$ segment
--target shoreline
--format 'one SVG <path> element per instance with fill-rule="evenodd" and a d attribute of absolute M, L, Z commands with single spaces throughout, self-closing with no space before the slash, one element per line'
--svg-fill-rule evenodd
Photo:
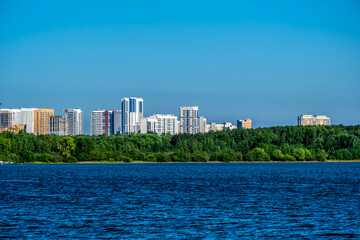
<path fill-rule="evenodd" d="M 156 163 L 165 164 L 177 164 L 182 163 L 191 164 L 198 163 L 202 164 L 215 163 L 231 163 L 235 164 L 258 163 L 331 163 L 356 162 L 360 162 L 360 160 L 328 160 L 324 161 L 265 161 L 255 161 L 251 162 L 247 161 L 235 162 L 222 162 L 218 161 L 200 162 L 160 162 L 138 161 L 127 162 L 117 161 L 98 161 L 94 162 L 94 161 L 85 162 L 69 163 L 61 162 L 51 163 L 40 162 L 18 163 L 14 163 L 17 164 L 152 164 Z"/>

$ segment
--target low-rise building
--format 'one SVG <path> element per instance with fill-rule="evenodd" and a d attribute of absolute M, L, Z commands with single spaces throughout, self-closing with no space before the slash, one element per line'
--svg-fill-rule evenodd
<path fill-rule="evenodd" d="M 237 129 L 251 129 L 252 127 L 252 122 L 250 118 L 245 118 L 247 119 L 238 119 L 237 122 Z"/>
<path fill-rule="evenodd" d="M 146 133 L 153 132 L 158 134 L 159 135 L 165 135 L 169 134 L 171 135 L 178 134 L 178 121 L 176 116 L 168 114 L 164 115 L 165 114 L 156 114 L 149 117 L 141 119 L 141 128 L 140 132 L 142 133 Z"/>
<path fill-rule="evenodd" d="M 299 116 L 298 117 L 298 126 L 329 126 L 330 124 L 330 118 L 324 115 L 301 115 Z"/>
<path fill-rule="evenodd" d="M 207 124 L 206 128 L 206 132 L 213 131 L 217 131 L 230 130 L 234 130 L 238 128 L 232 124 L 233 123 L 227 122 L 225 123 L 220 124 L 216 123 L 213 123 Z"/>

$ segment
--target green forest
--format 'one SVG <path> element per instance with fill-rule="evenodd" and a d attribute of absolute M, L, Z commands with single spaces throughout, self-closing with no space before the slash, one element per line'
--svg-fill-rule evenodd
<path fill-rule="evenodd" d="M 239 162 L 244 161 L 248 162 L 259 161 L 315 161 L 360 159 L 360 125 L 352 126 L 335 125 L 337 126 L 314 126 L 310 127 L 290 126 L 220 131 L 194 135 L 186 134 L 159 136 L 151 133 L 147 134 L 100 136 L 65 136 L 47 135 L 37 136 L 23 132 L 16 134 L 9 132 L 0 132 L 0 160 L 18 163 L 62 163 L 91 162 L 131 162 L 135 161 L 154 162 Z"/>

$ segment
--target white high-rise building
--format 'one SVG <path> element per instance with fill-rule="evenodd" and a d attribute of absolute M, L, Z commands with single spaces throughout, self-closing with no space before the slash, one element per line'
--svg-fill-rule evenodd
<path fill-rule="evenodd" d="M 65 116 L 67 123 L 67 131 L 66 135 L 74 136 L 77 135 L 82 135 L 83 133 L 83 113 L 81 109 L 65 109 Z"/>
<path fill-rule="evenodd" d="M 132 97 L 128 98 L 123 98 L 121 101 L 121 108 L 122 120 L 121 118 L 122 126 L 122 134 L 140 133 L 140 128 L 141 120 L 143 117 L 143 99 L 141 98 Z"/>
<path fill-rule="evenodd" d="M 100 110 L 90 112 L 90 135 L 105 135 L 107 136 L 113 134 L 113 111 L 109 111 L 101 109 L 98 109 Z"/>
<path fill-rule="evenodd" d="M 169 134 L 171 135 L 178 134 L 178 128 L 177 124 L 178 124 L 177 116 L 167 114 L 167 115 L 160 114 L 156 114 L 147 118 L 143 118 L 141 121 L 141 133 L 145 133 L 152 132 L 159 134 L 157 135 Z"/>
<path fill-rule="evenodd" d="M 29 133 L 34 133 L 34 111 L 38 109 L 39 108 L 21 108 L 21 124 L 27 125 L 26 126 L 26 132 Z"/>
<path fill-rule="evenodd" d="M 198 107 L 196 106 L 182 106 L 184 107 L 180 107 L 180 133 L 184 133 L 195 134 L 199 133 L 199 124 L 198 111 Z"/>
<path fill-rule="evenodd" d="M 180 122 L 178 119 L 176 122 L 176 126 L 175 130 L 176 134 L 180 133 Z"/>
<path fill-rule="evenodd" d="M 122 111 L 120 110 L 115 110 L 113 114 L 114 118 L 114 134 L 122 134 L 122 113 L 121 115 Z"/>
<path fill-rule="evenodd" d="M 21 110 L 19 109 L 11 109 L 12 115 L 12 125 L 19 124 L 21 124 Z"/>
<path fill-rule="evenodd" d="M 202 133 L 206 133 L 206 129 L 207 119 L 203 117 L 199 117 L 199 132 Z"/>

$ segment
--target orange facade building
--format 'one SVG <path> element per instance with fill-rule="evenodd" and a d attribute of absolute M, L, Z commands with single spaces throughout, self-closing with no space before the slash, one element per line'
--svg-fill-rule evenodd
<path fill-rule="evenodd" d="M 251 119 L 247 118 L 248 119 L 238 119 L 237 122 L 237 128 L 240 129 L 251 129 L 252 127 L 252 123 Z"/>
<path fill-rule="evenodd" d="M 53 116 L 54 114 L 54 109 L 36 109 L 38 110 L 34 110 L 34 134 L 39 135 L 46 135 L 50 133 L 50 116 Z"/>

